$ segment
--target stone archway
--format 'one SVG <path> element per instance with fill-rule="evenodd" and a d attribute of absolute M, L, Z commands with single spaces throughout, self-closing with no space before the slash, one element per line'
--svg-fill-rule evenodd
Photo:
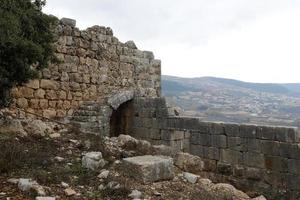
<path fill-rule="evenodd" d="M 115 137 L 121 134 L 130 134 L 130 130 L 132 126 L 133 118 L 133 100 L 130 100 L 122 104 L 115 110 L 114 109 L 110 118 L 110 137 Z"/>
<path fill-rule="evenodd" d="M 132 91 L 124 91 L 114 95 L 108 99 L 108 103 L 112 108 L 113 109 L 109 119 L 109 124 L 110 122 L 109 129 L 109 136 L 112 137 L 117 136 L 121 134 L 130 134 L 130 130 L 132 125 L 134 112 L 133 109 L 133 102 L 134 92 Z"/>

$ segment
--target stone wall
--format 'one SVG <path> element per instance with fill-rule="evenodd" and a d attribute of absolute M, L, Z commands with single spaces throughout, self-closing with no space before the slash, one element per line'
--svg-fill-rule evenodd
<path fill-rule="evenodd" d="M 248 191 L 256 191 L 265 195 L 272 199 L 300 199 L 300 133 L 298 129 L 289 127 L 274 127 L 204 122 L 196 118 L 188 118 L 175 116 L 171 116 L 168 112 L 164 99 L 160 98 L 154 98 L 152 99 L 137 99 L 134 103 L 135 111 L 134 124 L 132 130 L 133 136 L 148 140 L 157 145 L 162 144 L 169 145 L 177 149 L 199 156 L 204 160 L 205 168 L 202 175 L 210 178 L 215 181 L 229 182 L 241 189 Z"/>
<path fill-rule="evenodd" d="M 76 21 L 64 18 L 60 22 L 55 31 L 58 37 L 56 48 L 56 55 L 63 62 L 60 64 L 52 64 L 41 72 L 40 79 L 32 81 L 24 86 L 12 89 L 14 103 L 12 104 L 11 111 L 15 112 L 17 108 L 46 117 L 63 117 L 67 115 L 72 115 L 74 110 L 86 102 L 106 102 L 104 99 L 113 94 L 127 90 L 134 91 L 134 96 L 149 97 L 156 97 L 160 96 L 160 61 L 155 59 L 152 52 L 138 50 L 132 40 L 122 44 L 113 34 L 112 29 L 100 26 L 94 26 L 82 31 L 75 27 Z M 32 116 L 27 113 L 26 116 Z"/>

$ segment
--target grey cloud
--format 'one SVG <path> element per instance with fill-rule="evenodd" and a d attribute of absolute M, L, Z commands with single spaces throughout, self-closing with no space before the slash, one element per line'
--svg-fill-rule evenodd
<path fill-rule="evenodd" d="M 132 39 L 140 41 L 145 40 L 155 40 L 166 44 L 175 42 L 184 43 L 190 45 L 198 45 L 219 34 L 221 34 L 225 31 L 239 28 L 241 24 L 250 23 L 260 17 L 267 13 L 286 8 L 299 5 L 297 0 L 208 0 L 189 0 L 185 1 L 179 0 L 84 0 L 48 0 L 48 9 L 55 11 L 55 8 L 60 8 L 65 10 L 72 14 L 77 20 L 79 25 L 83 28 L 95 24 L 111 26 L 120 37 L 126 39 Z"/>

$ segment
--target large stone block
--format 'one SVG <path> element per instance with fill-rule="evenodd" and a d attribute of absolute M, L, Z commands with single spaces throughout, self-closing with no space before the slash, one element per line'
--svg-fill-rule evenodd
<path fill-rule="evenodd" d="M 60 21 L 61 23 L 68 26 L 75 27 L 76 25 L 76 20 L 68 18 L 62 18 Z"/>
<path fill-rule="evenodd" d="M 265 156 L 265 161 L 266 169 L 278 172 L 286 172 L 288 168 L 288 159 L 286 158 L 281 157 L 277 156 Z"/>
<path fill-rule="evenodd" d="M 20 88 L 19 89 L 20 94 L 21 92 L 22 97 L 27 98 L 33 98 L 34 96 L 34 90 L 32 88 L 26 87 L 22 87 Z"/>
<path fill-rule="evenodd" d="M 299 175 L 300 173 L 300 169 L 299 171 L 300 167 L 300 160 L 292 159 L 288 159 L 288 172 L 293 174 L 297 174 Z"/>
<path fill-rule="evenodd" d="M 241 152 L 233 150 L 227 149 L 221 149 L 220 152 L 220 160 L 225 163 L 235 164 L 239 164 L 243 163 L 243 154 Z"/>
<path fill-rule="evenodd" d="M 52 80 L 42 79 L 41 81 L 41 85 L 39 86 L 43 89 L 59 90 L 57 89 L 59 89 L 59 85 L 58 82 Z"/>
<path fill-rule="evenodd" d="M 212 134 L 225 134 L 225 125 L 221 123 L 212 123 L 211 125 L 210 123 L 210 128 L 209 132 Z"/>
<path fill-rule="evenodd" d="M 243 150 L 244 143 L 242 142 L 244 142 L 244 138 L 238 137 L 227 137 L 227 142 L 228 148 L 234 150 L 239 151 Z"/>
<path fill-rule="evenodd" d="M 204 163 L 200 157 L 196 156 L 187 153 L 183 153 L 181 152 L 176 154 L 174 161 L 175 166 L 176 166 L 182 170 L 185 171 L 193 173 L 198 173 L 202 172 L 202 171 L 204 167 Z"/>
<path fill-rule="evenodd" d="M 269 127 L 265 126 L 263 127 L 259 127 L 257 128 L 258 134 L 259 135 L 261 139 L 271 140 L 275 140 L 275 128 L 273 127 Z"/>
<path fill-rule="evenodd" d="M 222 148 L 227 148 L 227 136 L 223 135 L 211 135 L 211 144 L 213 147 Z"/>
<path fill-rule="evenodd" d="M 256 152 L 260 153 L 261 151 L 261 141 L 260 139 L 252 138 L 248 138 L 247 141 L 247 147 L 248 151 Z"/>
<path fill-rule="evenodd" d="M 23 98 L 18 98 L 20 99 L 17 99 L 16 105 L 20 108 L 27 108 L 28 107 L 28 103 L 27 99 Z"/>
<path fill-rule="evenodd" d="M 275 138 L 277 141 L 284 142 L 290 142 L 288 143 L 296 142 L 298 136 L 297 129 L 291 128 L 280 127 L 276 127 L 275 130 Z"/>
<path fill-rule="evenodd" d="M 282 147 L 281 143 L 280 143 L 276 141 L 262 140 L 261 143 L 262 153 L 268 155 L 276 156 L 280 155 L 280 151 L 284 151 L 285 150 L 284 148 L 286 147 Z"/>
<path fill-rule="evenodd" d="M 204 151 L 203 146 L 194 144 L 191 144 L 190 147 L 190 153 L 194 155 L 196 155 L 200 157 L 203 157 L 204 155 Z"/>
<path fill-rule="evenodd" d="M 82 159 L 82 166 L 86 168 L 91 170 L 95 170 L 104 166 L 106 163 L 102 156 L 102 153 L 100 152 L 89 152 L 85 154 Z"/>
<path fill-rule="evenodd" d="M 224 127 L 225 131 L 225 133 L 228 137 L 229 136 L 235 137 L 239 135 L 239 125 L 235 124 L 225 124 L 225 129 Z"/>
<path fill-rule="evenodd" d="M 174 176 L 174 172 L 173 161 L 171 157 L 157 156 L 146 155 L 144 156 L 140 156 L 127 158 L 123 159 L 123 163 L 124 171 L 127 175 L 145 183 L 153 182 L 172 179 Z"/>
<path fill-rule="evenodd" d="M 264 155 L 260 153 L 248 152 L 246 153 L 244 153 L 244 159 L 245 165 L 250 166 L 248 167 L 264 168 L 265 168 L 265 160 Z"/>
<path fill-rule="evenodd" d="M 200 138 L 199 139 L 200 145 L 207 146 L 211 146 L 211 135 L 207 134 L 200 134 L 199 136 Z"/>
<path fill-rule="evenodd" d="M 39 87 L 39 80 L 33 80 L 29 81 L 26 85 L 28 87 L 34 89 L 38 89 Z"/>
<path fill-rule="evenodd" d="M 257 127 L 253 125 L 240 125 L 239 136 L 243 138 L 256 138 L 257 136 Z"/>

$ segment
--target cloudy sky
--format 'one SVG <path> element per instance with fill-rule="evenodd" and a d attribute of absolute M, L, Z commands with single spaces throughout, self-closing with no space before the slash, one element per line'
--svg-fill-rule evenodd
<path fill-rule="evenodd" d="M 171 0 L 47 0 L 47 6 L 44 8 L 44 12 L 53 14 L 59 17 L 67 17 L 76 19 L 78 27 L 82 29 L 96 24 L 112 27 L 115 35 L 123 42 L 134 40 L 139 49 L 153 51 L 156 57 L 162 60 L 162 74 L 186 77 L 212 76 L 230 78 L 254 82 L 300 82 L 300 0 L 294 0 Z"/>

